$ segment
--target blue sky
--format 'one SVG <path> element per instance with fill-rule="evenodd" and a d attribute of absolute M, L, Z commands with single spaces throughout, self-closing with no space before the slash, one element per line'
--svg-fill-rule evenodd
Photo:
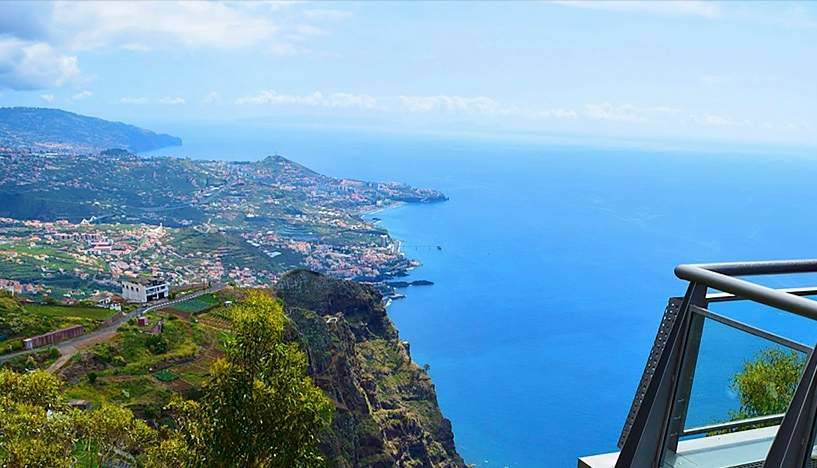
<path fill-rule="evenodd" d="M 571 138 L 606 137 L 663 141 L 713 141 L 816 146 L 817 134 L 817 5 L 804 3 L 666 1 L 660 3 L 612 1 L 510 2 L 398 2 L 115 3 L 0 3 L 0 104 L 56 107 L 112 119 L 159 125 L 165 122 L 243 120 L 279 125 L 373 128 L 390 131 L 508 135 L 564 135 Z"/>

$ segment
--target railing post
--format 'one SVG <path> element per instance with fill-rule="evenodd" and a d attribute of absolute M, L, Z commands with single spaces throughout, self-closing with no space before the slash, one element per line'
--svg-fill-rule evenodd
<path fill-rule="evenodd" d="M 676 318 L 668 335 L 662 352 L 655 365 L 654 373 L 644 393 L 639 407 L 617 460 L 616 468 L 642 468 L 659 466 L 668 429 L 670 425 L 670 417 L 676 397 L 678 384 L 682 366 L 684 351 L 689 341 L 692 313 L 689 305 L 705 303 L 706 286 L 691 282 Z"/>
<path fill-rule="evenodd" d="M 679 439 L 684 430 L 694 376 L 697 363 L 705 318 L 703 315 L 693 312 L 691 306 L 707 307 L 705 296 L 706 288 L 698 288 L 691 297 L 688 307 L 686 337 L 676 384 L 673 399 L 673 404 L 666 434 L 665 449 L 676 452 Z"/>
<path fill-rule="evenodd" d="M 764 466 L 769 467 L 801 468 L 805 466 L 812 453 L 812 447 L 815 431 L 815 420 L 817 416 L 817 354 L 813 349 L 809 355 L 802 375 L 785 415 L 767 455 Z"/>

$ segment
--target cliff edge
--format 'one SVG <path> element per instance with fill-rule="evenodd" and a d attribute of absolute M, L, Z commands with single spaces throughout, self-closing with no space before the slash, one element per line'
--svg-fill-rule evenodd
<path fill-rule="evenodd" d="M 321 447 L 331 465 L 342 467 L 383 467 L 402 466 L 465 467 L 464 462 L 456 450 L 450 421 L 443 416 L 438 406 L 435 388 L 427 373 L 412 362 L 408 351 L 386 313 L 380 294 L 371 287 L 350 281 L 336 280 L 304 269 L 286 273 L 276 285 L 276 294 L 283 300 L 286 312 L 293 324 L 293 334 L 304 343 L 310 358 L 310 373 L 314 380 L 333 400 L 336 408 L 332 426 L 322 437 Z"/>

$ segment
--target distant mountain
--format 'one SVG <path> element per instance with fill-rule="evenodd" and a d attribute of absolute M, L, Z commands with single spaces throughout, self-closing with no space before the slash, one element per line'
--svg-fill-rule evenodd
<path fill-rule="evenodd" d="M 135 152 L 148 151 L 168 146 L 181 145 L 181 139 L 169 135 L 161 134 L 119 122 L 113 122 L 77 114 L 57 109 L 14 107 L 0 109 L 0 149 L 5 148 L 37 150 L 55 149 L 82 152 L 119 148 Z"/>

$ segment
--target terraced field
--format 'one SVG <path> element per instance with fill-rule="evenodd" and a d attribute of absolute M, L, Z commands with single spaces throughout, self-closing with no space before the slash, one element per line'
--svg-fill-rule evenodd
<path fill-rule="evenodd" d="M 208 294 L 177 305 L 190 311 L 208 309 L 212 312 L 180 313 L 175 308 L 147 312 L 148 325 L 141 327 L 135 323 L 122 327 L 114 338 L 77 355 L 60 371 L 60 376 L 69 383 L 65 394 L 72 398 L 84 399 L 94 403 L 113 402 L 127 406 L 138 414 L 155 417 L 175 394 L 186 394 L 199 388 L 208 377 L 212 362 L 222 355 L 222 344 L 229 330 L 229 321 L 223 318 L 224 308 L 217 296 Z M 164 324 L 162 333 L 153 333 L 154 327 L 160 321 Z"/>
<path fill-rule="evenodd" d="M 184 313 L 193 314 L 197 314 L 217 306 L 220 302 L 216 294 L 207 294 L 182 302 L 173 305 L 173 309 Z"/>

